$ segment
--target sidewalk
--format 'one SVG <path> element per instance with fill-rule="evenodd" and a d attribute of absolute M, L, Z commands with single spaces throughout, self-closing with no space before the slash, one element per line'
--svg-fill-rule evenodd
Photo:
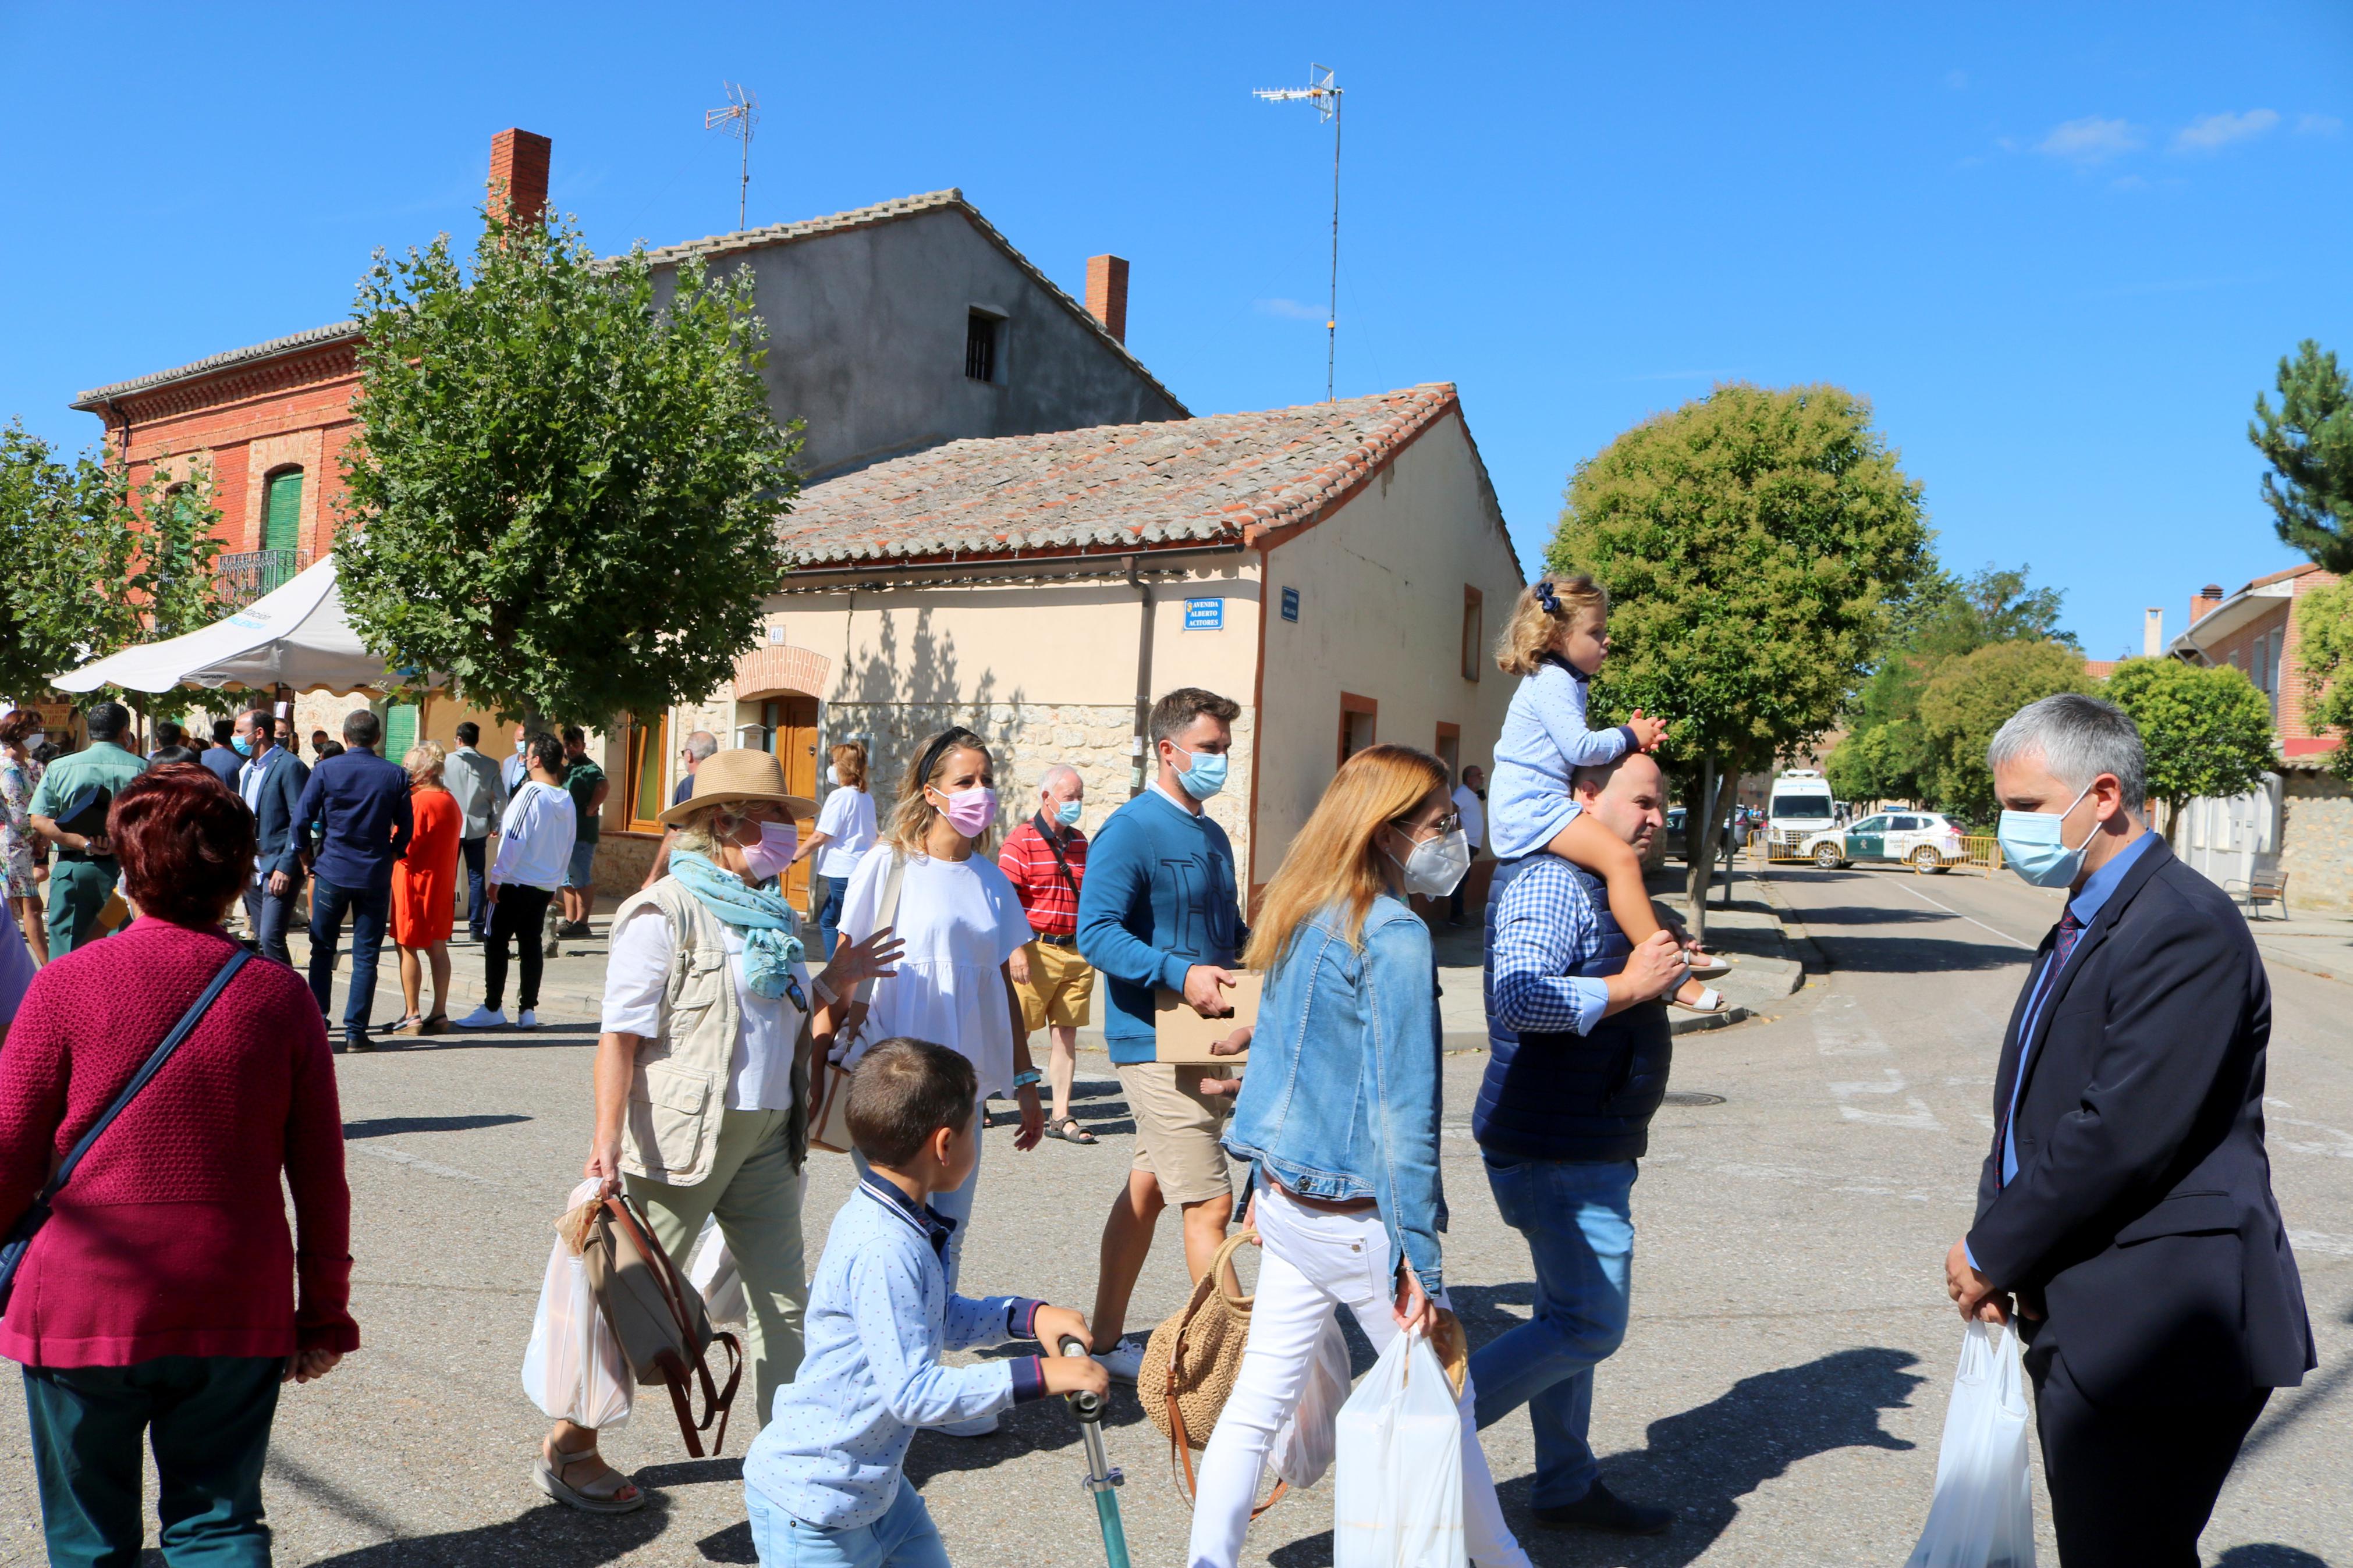
<path fill-rule="evenodd" d="M 2264 913 L 2249 916 L 2249 929 L 2267 962 L 2286 965 L 2326 979 L 2353 982 L 2353 916 L 2315 912 L 2282 918 L 2269 906 Z"/>

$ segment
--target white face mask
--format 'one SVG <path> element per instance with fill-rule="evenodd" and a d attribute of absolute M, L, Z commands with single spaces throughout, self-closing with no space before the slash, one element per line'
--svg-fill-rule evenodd
<path fill-rule="evenodd" d="M 1458 828 L 1437 838 L 1418 842 L 1401 865 L 1406 890 L 1431 898 L 1449 897 L 1466 874 L 1472 859 L 1466 831 Z"/>

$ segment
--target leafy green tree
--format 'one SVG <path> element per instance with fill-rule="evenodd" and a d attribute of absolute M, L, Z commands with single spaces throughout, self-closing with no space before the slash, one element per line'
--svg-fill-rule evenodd
<path fill-rule="evenodd" d="M 2316 732 L 2335 731 L 2339 742 L 2330 758 L 2330 767 L 2340 776 L 2353 780 L 2353 579 L 2348 579 L 2308 593 L 2294 601 L 2300 636 L 2298 648 L 2307 687 L 2306 721 Z"/>
<path fill-rule="evenodd" d="M 1980 826 L 1993 819 L 2000 811 L 1986 759 L 1987 747 L 2001 724 L 2026 704 L 2059 692 L 2091 692 L 2094 687 L 2080 653 L 2065 645 L 2034 639 L 1989 644 L 1944 662 L 1921 691 L 1919 710 L 1926 758 L 1919 773 L 1924 795 L 1943 809 Z"/>
<path fill-rule="evenodd" d="M 1867 402 L 1831 385 L 1770 390 L 1740 383 L 1633 427 L 1577 468 L 1547 563 L 1554 571 L 1588 571 L 1610 590 L 1613 649 L 1593 693 L 1597 719 L 1639 708 L 1671 720 L 1670 756 L 1685 765 L 1687 821 L 1698 824 L 1687 901 L 1698 923 L 1723 816 L 1700 797 L 1700 780 L 1756 770 L 1820 738 L 1882 649 L 1893 609 L 1930 568 L 1920 489 L 1872 425 Z"/>
<path fill-rule="evenodd" d="M 733 674 L 733 658 L 758 640 L 762 605 L 788 567 L 776 528 L 796 490 L 797 437 L 775 425 L 758 372 L 766 331 L 755 314 L 749 269 L 715 281 L 693 260 L 662 290 L 641 249 L 600 261 L 567 222 L 510 226 L 489 216 L 466 274 L 445 236 L 398 260 L 378 255 L 355 302 L 363 331 L 361 434 L 343 460 L 348 517 L 335 545 L 344 603 L 364 639 L 400 670 L 445 672 L 457 696 L 508 716 L 595 723 L 705 696 Z"/>
<path fill-rule="evenodd" d="M 2276 381 L 2281 401 L 2276 412 L 2263 395 L 2258 395 L 2248 437 L 2274 470 L 2262 479 L 2263 497 L 2274 510 L 2279 538 L 2332 573 L 2353 574 L 2353 386 L 2334 355 L 2308 338 L 2300 343 L 2295 358 L 2281 360 Z"/>
<path fill-rule="evenodd" d="M 2126 712 L 2139 728 L 2145 750 L 2147 795 L 2166 806 L 2165 834 L 2173 839 L 2184 805 L 2200 796 L 2231 797 L 2254 790 L 2276 761 L 2270 702 L 2238 668 L 2228 666 L 2196 667 L 2176 659 L 2140 658 L 2123 661 L 2109 677 L 2101 694 Z"/>

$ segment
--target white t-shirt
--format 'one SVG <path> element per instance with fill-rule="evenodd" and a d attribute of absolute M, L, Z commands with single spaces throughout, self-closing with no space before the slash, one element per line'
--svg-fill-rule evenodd
<path fill-rule="evenodd" d="M 1012 1018 L 1001 966 L 1032 938 L 1028 918 L 1008 879 L 990 857 L 977 853 L 962 862 L 919 857 L 907 859 L 894 929 L 906 944 L 893 977 L 875 982 L 861 1043 L 903 1036 L 949 1046 L 973 1061 L 982 1094 L 1009 1095 L 1014 1070 Z M 838 929 L 843 940 L 861 941 L 873 932 L 893 852 L 884 849 L 864 856 L 849 881 Z"/>
<path fill-rule="evenodd" d="M 818 853 L 817 875 L 848 879 L 855 870 L 863 853 L 874 844 L 877 834 L 877 821 L 873 795 L 867 790 L 843 786 L 832 789 L 822 805 L 814 831 L 828 836 L 828 842 Z"/>
<path fill-rule="evenodd" d="M 742 960 L 745 946 L 741 931 L 721 923 L 725 949 L 736 961 L 731 967 L 743 1024 L 729 1060 L 726 1110 L 789 1110 L 793 1102 L 791 1074 L 801 1015 L 788 997 L 763 998 L 746 984 Z M 660 1009 L 676 949 L 670 921 L 657 906 L 638 908 L 611 935 L 600 1030 L 652 1037 L 659 1033 Z M 794 973 L 807 996 L 808 982 L 805 965 L 796 965 Z"/>
<path fill-rule="evenodd" d="M 1459 786 L 1453 791 L 1451 798 L 1471 847 L 1476 850 L 1483 847 L 1486 829 L 1484 803 L 1468 784 Z"/>

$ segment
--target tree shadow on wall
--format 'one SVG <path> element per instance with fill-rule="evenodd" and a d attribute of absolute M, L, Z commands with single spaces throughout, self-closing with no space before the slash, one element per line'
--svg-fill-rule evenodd
<path fill-rule="evenodd" d="M 880 612 L 881 626 L 864 657 L 846 655 L 839 697 L 830 703 L 827 727 L 834 733 L 870 732 L 870 777 L 880 799 L 893 794 L 900 773 L 914 760 L 923 743 L 943 728 L 960 723 L 987 739 L 1002 767 L 1013 766 L 1017 723 L 991 721 L 992 708 L 1018 709 L 1028 699 L 1020 687 L 1000 692 L 995 670 L 982 670 L 973 680 L 967 697 L 954 637 L 934 628 L 931 608 L 918 608 L 911 614 L 888 608 Z M 1018 810 L 1018 791 L 1010 775 L 997 779 L 1000 794 Z"/>

